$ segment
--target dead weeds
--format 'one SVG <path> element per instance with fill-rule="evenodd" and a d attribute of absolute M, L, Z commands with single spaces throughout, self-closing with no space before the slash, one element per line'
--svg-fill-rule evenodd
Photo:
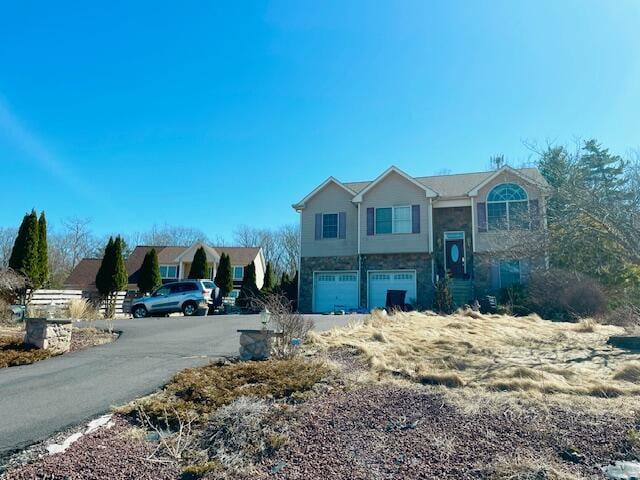
<path fill-rule="evenodd" d="M 358 351 L 375 378 L 408 378 L 418 383 L 433 385 L 481 387 L 497 391 L 513 391 L 529 394 L 533 393 L 586 395 L 609 398 L 640 394 L 640 355 L 614 348 L 606 343 L 609 336 L 624 333 L 621 327 L 601 325 L 591 320 L 584 320 L 578 323 L 551 322 L 534 315 L 519 317 L 503 315 L 483 315 L 476 312 L 461 310 L 449 316 L 415 312 L 387 315 L 383 312 L 375 312 L 370 316 L 344 327 L 320 333 L 310 332 L 311 348 L 322 350 L 348 348 Z"/>

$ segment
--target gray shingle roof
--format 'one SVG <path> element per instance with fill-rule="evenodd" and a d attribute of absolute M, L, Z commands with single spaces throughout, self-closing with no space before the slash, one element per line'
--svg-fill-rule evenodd
<path fill-rule="evenodd" d="M 495 171 L 489 171 L 485 172 L 480 172 L 456 174 L 418 177 L 414 177 L 418 182 L 433 190 L 443 197 L 457 197 L 464 196 L 477 185 L 481 183 L 495 173 Z M 531 179 L 535 183 L 546 184 L 544 178 L 536 168 L 514 169 L 524 176 Z M 364 181 L 362 182 L 348 182 L 343 184 L 358 194 L 373 181 Z"/>

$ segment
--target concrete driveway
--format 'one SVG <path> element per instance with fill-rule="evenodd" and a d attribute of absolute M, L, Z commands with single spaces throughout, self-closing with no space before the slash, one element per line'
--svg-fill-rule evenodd
<path fill-rule="evenodd" d="M 113 406 L 122 404 L 152 392 L 165 384 L 178 370 L 207 364 L 213 358 L 237 354 L 239 343 L 238 328 L 261 328 L 259 315 L 231 315 L 223 316 L 152 318 L 115 321 L 115 329 L 122 332 L 120 338 L 113 343 L 44 360 L 32 365 L 0 369 L 0 460 L 11 452 L 47 438 L 57 432 L 106 412 Z M 314 320 L 316 331 L 346 324 L 354 316 L 308 316 Z"/>

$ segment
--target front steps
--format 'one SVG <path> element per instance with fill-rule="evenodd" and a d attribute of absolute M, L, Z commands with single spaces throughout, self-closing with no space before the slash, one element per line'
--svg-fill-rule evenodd
<path fill-rule="evenodd" d="M 449 290 L 456 306 L 460 307 L 466 304 L 471 304 L 473 297 L 473 289 L 471 280 L 457 279 L 453 278 L 449 280 Z"/>

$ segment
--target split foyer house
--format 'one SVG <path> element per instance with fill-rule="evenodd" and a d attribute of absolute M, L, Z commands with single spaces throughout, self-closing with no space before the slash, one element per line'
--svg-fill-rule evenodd
<path fill-rule="evenodd" d="M 531 269 L 544 266 L 546 260 L 534 246 L 540 244 L 539 238 L 545 227 L 545 199 L 549 186 L 536 168 L 516 169 L 506 166 L 496 171 L 425 177 L 412 177 L 392 166 L 373 181 L 345 183 L 330 177 L 293 207 L 301 214 L 301 235 L 299 307 L 302 312 L 325 312 L 366 308 L 385 307 L 387 290 L 405 290 L 407 302 L 423 308 L 431 307 L 436 281 L 446 274 L 451 278 L 450 286 L 456 303 L 461 304 L 511 285 L 526 281 Z"/>
<path fill-rule="evenodd" d="M 234 290 L 231 295 L 236 297 L 241 286 L 244 273 L 244 267 L 254 261 L 256 268 L 256 281 L 258 288 L 262 288 L 266 266 L 262 249 L 257 247 L 227 247 L 211 246 L 199 242 L 189 246 L 136 246 L 125 262 L 128 275 L 129 289 L 137 289 L 138 276 L 145 256 L 151 249 L 155 249 L 158 255 L 159 267 L 163 283 L 180 280 L 188 277 L 195 253 L 201 246 L 205 249 L 209 266 L 208 278 L 215 278 L 220 259 L 222 253 L 229 255 L 232 267 Z M 95 290 L 95 278 L 102 259 L 84 258 L 72 271 L 65 283 L 65 288 L 76 288 L 86 290 Z"/>

